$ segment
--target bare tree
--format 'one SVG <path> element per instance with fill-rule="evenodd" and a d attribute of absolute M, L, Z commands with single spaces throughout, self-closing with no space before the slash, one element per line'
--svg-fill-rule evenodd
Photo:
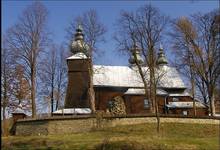
<path fill-rule="evenodd" d="M 156 90 L 157 86 L 156 73 L 155 68 L 156 70 L 156 48 L 155 48 L 159 43 L 161 40 L 162 31 L 164 30 L 168 22 L 168 17 L 165 16 L 160 14 L 159 10 L 155 8 L 150 5 L 146 5 L 142 7 L 141 7 L 134 12 L 122 12 L 118 23 L 119 29 L 115 38 L 119 45 L 119 49 L 131 54 L 130 49 L 128 48 L 134 40 L 134 38 L 137 43 L 139 43 L 141 50 L 141 55 L 144 56 L 144 63 L 148 66 L 150 75 L 150 79 L 149 84 L 147 82 L 145 77 L 144 79 L 144 74 L 140 67 L 137 68 L 139 68 L 139 72 L 142 78 L 143 84 L 144 82 L 145 93 L 148 98 L 149 96 L 152 101 L 152 112 L 155 112 L 157 117 L 158 125 L 157 131 L 159 132 L 159 123 L 160 125 L 159 115 L 156 97 Z"/>
<path fill-rule="evenodd" d="M 63 44 L 62 44 L 59 49 L 58 51 L 57 62 L 57 69 L 56 84 L 57 82 L 56 87 L 56 105 L 55 109 L 57 110 L 61 107 L 64 100 L 63 97 L 65 97 L 64 95 L 66 90 L 67 76 L 67 65 L 65 59 L 67 57 L 68 53 L 66 49 Z"/>
<path fill-rule="evenodd" d="M 9 44 L 10 49 L 14 51 L 14 52 L 17 56 L 15 57 L 19 58 L 17 62 L 19 64 L 23 65 L 25 68 L 24 73 L 25 71 L 25 76 L 30 85 L 31 93 L 32 113 L 32 117 L 36 117 L 36 104 L 35 100 L 36 94 L 36 72 L 38 60 L 39 55 L 45 46 L 47 42 L 46 22 L 47 18 L 47 11 L 45 7 L 39 2 L 34 2 L 34 3 L 26 8 L 23 13 L 20 17 L 18 21 L 14 26 L 10 28 L 7 34 L 8 36 L 7 41 Z"/>
<path fill-rule="evenodd" d="M 74 21 L 70 23 L 70 25 L 67 29 L 67 38 L 72 41 L 74 33 L 77 26 L 78 25 L 82 25 L 83 29 L 85 33 L 85 41 L 89 46 L 89 50 L 87 55 L 90 59 L 89 60 L 89 69 L 88 67 L 89 73 L 89 81 L 88 96 L 90 101 L 90 105 L 93 113 L 95 112 L 95 95 L 93 87 L 93 62 L 94 54 L 98 54 L 99 49 L 98 48 L 97 44 L 104 41 L 104 35 L 106 31 L 106 29 L 104 25 L 99 21 L 97 13 L 95 10 L 89 10 L 76 18 Z"/>
<path fill-rule="evenodd" d="M 6 112 L 10 105 L 9 104 L 10 99 L 11 95 L 11 90 L 12 92 L 11 86 L 12 78 L 11 74 L 12 70 L 10 54 L 9 48 L 8 50 L 5 46 L 5 41 L 3 41 L 1 49 L 1 83 L 1 107 L 3 123 L 3 135 L 6 135 L 7 133 L 6 116 Z"/>
<path fill-rule="evenodd" d="M 96 55 L 102 51 L 98 48 L 97 44 L 105 41 L 104 36 L 104 35 L 106 32 L 107 31 L 105 26 L 100 21 L 97 13 L 96 10 L 92 9 L 90 10 L 85 12 L 81 15 L 76 17 L 75 20 L 72 21 L 67 29 L 66 28 L 67 33 L 67 37 L 68 41 L 72 41 L 72 40 L 74 37 L 74 35 L 77 25 L 81 25 L 85 34 L 85 38 L 84 39 L 86 43 L 90 46 L 90 51 L 89 49 L 88 55 L 92 58 L 94 57 L 94 53 Z"/>
<path fill-rule="evenodd" d="M 2 103 L 1 103 L 3 115 L 4 129 L 7 133 L 6 127 L 7 129 L 5 122 L 6 118 L 9 117 L 10 113 L 11 113 L 21 104 L 24 111 L 29 112 L 30 110 L 30 92 L 29 85 L 25 77 L 24 76 L 24 69 L 22 65 L 16 63 L 17 58 L 13 51 L 9 48 L 7 41 L 5 40 L 6 36 L 4 36 L 4 39 L 2 45 L 2 52 L 1 50 L 2 58 L 1 65 L 2 69 L 1 80 L 1 89 L 2 93 L 1 95 Z"/>
<path fill-rule="evenodd" d="M 218 79 L 220 76 L 220 65 L 219 61 L 220 57 L 219 55 L 220 47 L 219 49 L 220 42 L 219 38 L 220 36 L 219 25 L 220 27 L 219 11 L 215 10 L 211 12 L 206 14 L 201 14 L 199 13 L 194 15 L 190 18 L 180 18 L 175 21 L 173 38 L 174 40 L 174 46 L 177 50 L 181 52 L 181 57 L 186 59 L 179 59 L 182 65 L 189 69 L 194 74 L 194 78 L 196 85 L 198 89 L 202 94 L 205 102 L 207 102 L 207 97 L 210 105 L 210 111 L 211 115 L 215 115 L 214 98 L 214 93 L 217 83 Z M 189 56 L 190 54 L 190 60 Z"/>
<path fill-rule="evenodd" d="M 46 52 L 45 57 L 41 62 L 42 67 L 41 68 L 40 78 L 42 82 L 41 84 L 43 85 L 42 92 L 43 93 L 48 97 L 50 97 L 51 115 L 54 110 L 54 94 L 56 81 L 57 63 L 57 45 L 51 45 L 49 52 Z"/>
<path fill-rule="evenodd" d="M 196 76 L 193 63 L 193 56 L 191 52 L 185 43 L 184 48 L 181 49 L 181 51 L 174 51 L 175 55 L 179 56 L 178 57 L 178 59 L 174 61 L 174 64 L 179 71 L 180 72 L 190 80 L 191 88 L 192 89 L 190 89 L 193 101 L 193 104 L 194 116 L 196 116 L 196 112 L 195 99 L 195 87 L 196 81 L 194 80 L 198 79 Z M 176 32 L 170 34 L 170 35 L 175 38 L 178 35 L 175 33 Z M 174 46 L 174 49 L 176 49 L 176 46 Z M 177 43 L 180 44 L 180 43 L 181 42 Z"/>
<path fill-rule="evenodd" d="M 67 70 L 67 66 L 65 61 L 65 57 L 67 57 L 67 55 L 63 46 L 59 46 L 55 44 L 52 44 L 44 56 L 44 59 L 42 59 L 40 64 L 42 66 L 39 72 L 39 74 L 41 82 L 41 89 L 40 95 L 44 97 L 42 100 L 41 104 L 44 105 L 48 103 L 48 99 L 50 99 L 50 106 L 51 116 L 53 111 L 59 109 L 57 108 L 61 105 L 61 101 L 65 90 L 67 78 L 67 73 L 66 75 Z"/>
<path fill-rule="evenodd" d="M 30 89 L 29 84 L 24 75 L 24 68 L 23 66 L 19 64 L 15 64 L 15 68 L 13 70 L 13 74 L 12 76 L 13 80 L 12 84 L 13 86 L 12 91 L 13 89 L 12 94 L 14 98 L 11 99 L 13 99 L 15 108 L 16 108 L 21 104 L 24 111 L 29 112 L 31 111 L 30 102 Z"/>

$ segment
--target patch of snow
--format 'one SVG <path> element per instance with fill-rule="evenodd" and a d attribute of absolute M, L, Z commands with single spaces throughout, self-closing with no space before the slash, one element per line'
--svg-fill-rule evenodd
<path fill-rule="evenodd" d="M 125 87 L 138 88 L 142 88 L 144 87 L 141 76 L 140 75 L 137 69 L 138 68 L 133 67 L 123 66 L 109 66 L 99 65 L 95 65 L 93 66 L 94 72 L 93 81 L 94 86 L 106 86 Z M 164 67 L 160 67 L 157 71 L 157 74 L 159 82 L 158 87 L 163 88 L 186 88 L 179 74 L 175 68 L 168 66 L 162 66 Z M 146 81 L 149 81 L 149 68 L 147 67 L 142 67 L 145 77 Z"/>
<path fill-rule="evenodd" d="M 16 108 L 14 112 L 11 113 L 13 114 L 25 114 L 25 111 L 19 107 L 17 108 Z"/>
<path fill-rule="evenodd" d="M 193 102 L 169 102 L 168 105 L 165 105 L 169 108 L 193 108 Z M 202 103 L 198 102 L 195 102 L 196 107 L 205 108 L 205 107 Z"/>
<path fill-rule="evenodd" d="M 144 95 L 145 94 L 145 90 L 144 89 L 140 89 L 130 88 L 123 94 L 128 95 Z M 157 89 L 156 93 L 157 91 L 157 95 L 167 95 L 167 92 L 161 89 Z"/>
<path fill-rule="evenodd" d="M 90 114 L 91 113 L 91 109 L 89 108 L 64 108 L 66 109 L 61 109 L 54 112 L 52 113 L 55 114 Z"/>
<path fill-rule="evenodd" d="M 78 53 L 77 53 L 67 58 L 67 60 L 74 59 L 87 59 L 88 58 L 84 53 L 80 52 Z"/>

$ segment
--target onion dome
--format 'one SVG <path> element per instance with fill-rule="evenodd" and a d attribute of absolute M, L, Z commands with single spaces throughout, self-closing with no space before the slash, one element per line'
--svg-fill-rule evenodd
<path fill-rule="evenodd" d="M 166 58 L 163 50 L 162 45 L 160 45 L 159 52 L 158 51 L 157 65 L 167 65 L 168 63 L 167 59 Z"/>
<path fill-rule="evenodd" d="M 79 53 L 83 53 L 88 56 L 89 47 L 84 41 L 84 37 L 83 30 L 81 25 L 78 25 L 77 30 L 76 28 L 75 38 L 71 44 L 71 48 L 70 48 L 72 53 L 75 54 Z"/>
<path fill-rule="evenodd" d="M 137 46 L 136 41 L 130 50 L 132 55 L 131 56 L 129 59 L 129 63 L 132 65 L 135 65 L 135 55 L 137 59 L 137 61 L 138 64 L 142 64 L 143 62 L 143 60 L 141 56 L 140 55 L 140 51 L 141 49 Z"/>

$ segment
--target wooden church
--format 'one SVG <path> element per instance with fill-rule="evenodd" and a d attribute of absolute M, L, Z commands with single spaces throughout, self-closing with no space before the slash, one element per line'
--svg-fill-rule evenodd
<path fill-rule="evenodd" d="M 108 111 L 114 98 L 120 96 L 124 102 L 127 115 L 128 114 L 143 114 L 152 113 L 152 100 L 145 96 L 144 86 L 133 57 L 129 58 L 130 66 L 115 66 L 93 65 L 93 78 L 92 78 L 95 94 L 95 104 L 96 110 Z M 84 41 L 84 36 L 82 28 L 80 26 L 76 29 L 75 38 L 71 45 L 71 51 L 73 55 L 67 59 L 68 71 L 68 84 L 64 111 L 66 114 L 71 113 L 71 110 L 80 110 L 76 113 L 90 113 L 90 104 L 88 95 L 89 79 L 89 68 L 88 45 Z M 159 111 L 160 114 L 193 115 L 193 100 L 191 95 L 187 92 L 187 88 L 176 69 L 173 67 L 169 66 L 168 62 L 163 51 L 162 46 L 159 50 L 157 61 L 157 68 L 158 72 L 164 72 L 158 82 L 156 93 Z M 204 104 L 197 100 L 195 103 L 197 115 L 203 116 L 204 115 L 208 115 L 208 109 Z M 142 68 L 145 72 L 146 80 L 149 78 L 148 66 L 142 64 Z M 136 54 L 138 61 L 142 62 L 137 45 L 134 45 L 133 49 L 136 50 Z M 59 110 L 53 114 L 58 114 L 62 111 Z"/>

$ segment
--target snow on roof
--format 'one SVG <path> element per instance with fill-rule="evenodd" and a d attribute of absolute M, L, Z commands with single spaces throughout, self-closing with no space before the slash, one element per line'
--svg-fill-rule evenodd
<path fill-rule="evenodd" d="M 98 65 L 94 65 L 93 70 L 94 68 L 94 74 L 93 78 L 94 86 L 108 86 L 123 87 L 127 87 L 144 88 L 143 83 L 140 75 L 137 69 L 138 68 L 133 67 L 133 68 L 126 66 L 110 66 Z M 169 88 L 186 88 L 179 74 L 176 69 L 168 66 L 162 66 L 158 71 L 159 84 L 158 87 Z M 149 74 L 148 67 L 143 67 L 143 71 L 146 75 L 145 77 L 146 81 L 149 81 Z"/>
<path fill-rule="evenodd" d="M 159 95 L 167 95 L 169 94 L 165 91 L 161 89 L 157 89 L 156 94 Z"/>
<path fill-rule="evenodd" d="M 16 108 L 14 112 L 11 113 L 13 114 L 25 114 L 24 110 L 18 107 L 19 108 Z"/>
<path fill-rule="evenodd" d="M 93 78 L 94 83 L 92 83 L 96 86 L 107 86 L 124 87 L 143 87 L 143 83 L 142 82 L 139 74 L 131 69 L 127 66 L 102 66 L 94 65 L 94 80 Z"/>
<path fill-rule="evenodd" d="M 182 96 L 192 96 L 187 92 L 183 92 L 185 93 L 172 93 L 168 95 L 173 97 L 177 96 L 179 96 L 177 97 Z"/>
<path fill-rule="evenodd" d="M 168 106 L 167 104 L 166 106 L 169 108 L 193 108 L 193 102 L 169 102 Z M 205 108 L 205 104 L 204 106 L 203 104 L 199 102 L 195 102 L 195 105 L 196 107 Z"/>
<path fill-rule="evenodd" d="M 87 59 L 87 57 L 84 53 L 80 52 L 78 53 L 77 53 L 67 58 L 68 60 L 73 59 Z"/>
<path fill-rule="evenodd" d="M 143 89 L 138 89 L 130 88 L 123 94 L 128 95 L 144 95 L 145 94 L 145 90 Z M 166 95 L 169 94 L 165 91 L 161 89 L 157 89 L 157 95 Z"/>
<path fill-rule="evenodd" d="M 54 112 L 52 113 L 55 114 L 90 114 L 91 113 L 91 109 L 89 108 L 67 108 L 65 109 L 61 109 Z"/>
<path fill-rule="evenodd" d="M 220 114 L 214 114 L 215 117 L 220 117 Z"/>
<path fill-rule="evenodd" d="M 173 88 L 186 88 L 186 87 L 177 70 L 176 69 L 176 68 L 165 65 L 160 67 L 159 71 L 161 75 L 160 82 L 159 80 L 159 85 L 160 87 Z"/>

